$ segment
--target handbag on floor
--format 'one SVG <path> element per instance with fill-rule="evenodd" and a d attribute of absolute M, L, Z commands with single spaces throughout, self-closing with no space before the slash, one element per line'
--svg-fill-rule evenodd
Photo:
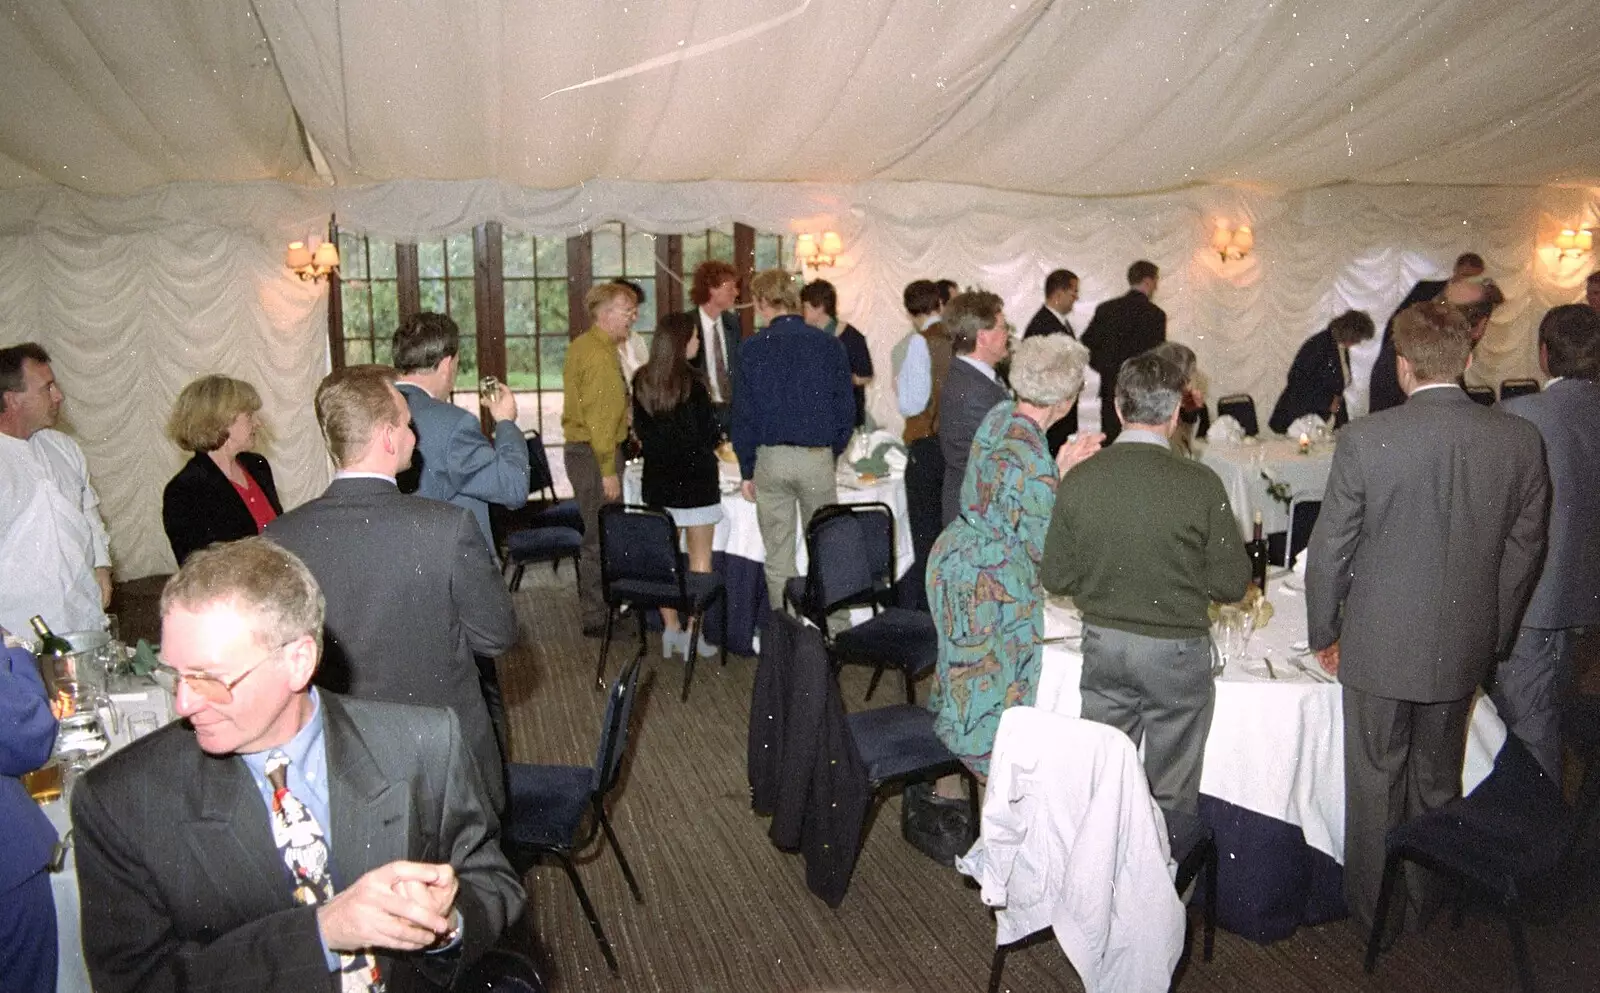
<path fill-rule="evenodd" d="M 905 787 L 902 797 L 902 835 L 912 846 L 941 865 L 952 867 L 956 858 L 966 853 L 976 838 L 976 825 L 972 823 L 967 801 L 940 797 L 935 794 L 931 783 L 912 783 Z"/>

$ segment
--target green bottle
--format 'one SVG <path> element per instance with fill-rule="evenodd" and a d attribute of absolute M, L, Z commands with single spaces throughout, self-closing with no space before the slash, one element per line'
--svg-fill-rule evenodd
<path fill-rule="evenodd" d="M 73 649 L 69 642 L 53 633 L 41 616 L 36 615 L 30 619 L 30 624 L 40 641 L 40 645 L 38 654 L 41 658 L 48 656 L 64 656 L 72 653 Z"/>

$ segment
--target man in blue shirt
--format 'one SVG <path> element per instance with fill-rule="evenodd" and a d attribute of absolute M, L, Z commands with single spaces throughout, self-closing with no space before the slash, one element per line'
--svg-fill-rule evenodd
<path fill-rule="evenodd" d="M 56 832 L 19 777 L 44 765 L 55 742 L 57 727 L 35 659 L 22 648 L 0 649 L 0 836 L 6 839 L 0 847 L 0 986 L 17 993 L 50 993 L 55 990 L 57 974 L 57 938 L 55 908 L 48 868 L 56 838 Z"/>
<path fill-rule="evenodd" d="M 176 710 L 185 717 L 106 758 L 78 781 L 72 800 L 86 964 L 98 992 L 177 987 L 285 991 L 329 988 L 331 974 L 340 973 L 340 989 L 424 990 L 452 986 L 522 909 L 525 893 L 498 847 L 499 826 L 452 711 L 345 698 L 310 687 L 321 649 L 324 598 L 309 570 L 293 555 L 261 537 L 198 551 L 167 584 L 161 598 L 163 667 L 176 682 Z"/>
<path fill-rule="evenodd" d="M 791 275 L 780 269 L 758 272 L 751 284 L 757 314 L 766 322 L 766 329 L 744 343 L 739 351 L 739 388 L 734 394 L 731 440 L 741 468 L 743 496 L 755 502 L 765 553 L 765 571 L 770 605 L 781 605 L 784 582 L 796 575 L 795 546 L 797 532 L 820 507 L 836 501 L 835 460 L 846 449 L 853 431 L 855 406 L 846 352 L 837 338 L 806 324 L 798 314 L 800 300 Z"/>

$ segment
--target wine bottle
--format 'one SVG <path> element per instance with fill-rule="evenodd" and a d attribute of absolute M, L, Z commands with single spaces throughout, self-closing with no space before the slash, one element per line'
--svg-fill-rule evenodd
<path fill-rule="evenodd" d="M 68 641 L 53 633 L 40 614 L 30 618 L 30 624 L 40 641 L 38 653 L 40 657 L 51 656 L 62 656 L 71 654 L 74 650 Z"/>
<path fill-rule="evenodd" d="M 1256 511 L 1253 516 L 1253 537 L 1245 546 L 1251 566 L 1252 581 L 1264 595 L 1266 591 L 1266 579 L 1268 564 L 1268 545 L 1263 533 L 1263 519 L 1261 511 Z"/>

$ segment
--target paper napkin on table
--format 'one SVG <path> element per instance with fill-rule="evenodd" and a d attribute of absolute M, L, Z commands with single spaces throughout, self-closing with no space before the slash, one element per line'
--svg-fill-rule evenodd
<path fill-rule="evenodd" d="M 1207 444 L 1218 445 L 1238 445 L 1245 439 L 1245 433 L 1243 427 L 1232 415 L 1223 415 L 1211 424 L 1206 436 Z"/>

